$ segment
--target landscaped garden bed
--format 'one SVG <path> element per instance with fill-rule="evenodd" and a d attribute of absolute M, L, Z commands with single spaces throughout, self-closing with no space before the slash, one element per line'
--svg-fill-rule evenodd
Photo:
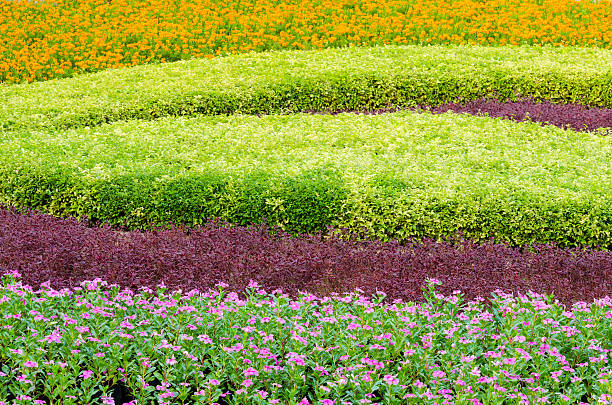
<path fill-rule="evenodd" d="M 306 114 L 253 116 L 242 115 L 183 117 L 166 117 L 154 120 L 132 120 L 66 130 L 34 130 L 8 134 L 0 147 L 0 156 L 5 163 L 0 168 L 0 202 L 37 209 L 62 217 L 79 216 L 132 229 L 168 223 L 196 226 L 216 217 L 235 224 L 268 223 L 293 233 L 325 232 L 328 226 L 348 229 L 351 233 L 388 240 L 393 239 L 456 237 L 460 231 L 468 238 L 483 241 L 491 238 L 513 244 L 554 243 L 562 247 L 587 246 L 608 249 L 612 248 L 612 164 L 612 137 L 478 116 L 403 111 L 377 115 L 340 114 L 335 116 Z"/>
<path fill-rule="evenodd" d="M 49 282 L 36 291 L 19 282 L 19 273 L 8 272 L 0 286 L 0 307 L 5 317 L 1 325 L 0 394 L 6 401 L 45 403 L 125 403 L 254 404 L 459 403 L 553 403 L 560 404 L 593 403 L 608 404 L 612 401 L 609 360 L 612 349 L 612 302 L 609 298 L 589 303 L 580 302 L 568 309 L 538 294 L 511 296 L 498 291 L 492 298 L 490 308 L 484 308 L 480 300 L 464 303 L 459 291 L 447 297 L 435 291 L 437 280 L 426 280 L 423 304 L 405 303 L 381 304 L 382 295 L 367 297 L 357 293 L 322 297 L 305 293 L 293 300 L 279 290 L 269 293 L 252 281 L 245 290 L 246 298 L 225 291 L 223 282 L 215 290 L 174 292 L 161 289 L 124 290 L 99 280 L 84 281 L 81 287 L 56 291 Z"/>
<path fill-rule="evenodd" d="M 290 405 L 417 404 L 445 405 L 534 404 L 611 405 L 612 401 L 612 30 L 612 1 L 562 0 L 253 1 L 169 0 L 0 0 L 0 283 L 0 405 L 63 405 L 286 404 Z"/>

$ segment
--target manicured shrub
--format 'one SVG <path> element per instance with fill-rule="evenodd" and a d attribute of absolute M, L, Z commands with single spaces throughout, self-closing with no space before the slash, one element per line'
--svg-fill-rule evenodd
<path fill-rule="evenodd" d="M 87 216 L 92 221 L 107 222 L 130 229 L 143 229 L 155 224 L 199 225 L 214 217 L 236 224 L 266 223 L 293 233 L 326 232 L 328 226 L 347 229 L 353 234 L 390 240 L 454 237 L 461 232 L 468 238 L 481 241 L 492 238 L 516 245 L 550 242 L 562 247 L 585 246 L 612 249 L 612 167 L 608 162 L 612 149 L 612 138 L 529 123 L 515 123 L 484 117 L 403 111 L 392 114 L 370 115 L 342 114 L 335 116 L 303 114 L 261 116 L 167 117 L 152 121 L 128 121 L 87 128 L 16 135 L 0 145 L 0 203 L 42 210 L 57 216 Z"/>
<path fill-rule="evenodd" d="M 612 108 L 591 108 L 577 104 L 556 104 L 548 101 L 536 102 L 529 99 L 514 101 L 503 101 L 484 99 L 479 99 L 460 103 L 447 103 L 436 106 L 422 106 L 410 108 L 417 111 L 425 110 L 434 113 L 445 113 L 451 111 L 457 113 L 466 113 L 476 115 L 483 115 L 498 118 L 505 118 L 520 122 L 526 121 L 538 123 L 542 125 L 552 125 L 562 128 L 568 128 L 576 131 L 597 132 L 604 135 L 612 133 Z M 351 112 L 369 115 L 400 111 L 400 108 L 387 108 L 375 110 L 352 111 Z M 324 112 L 313 111 L 313 113 L 334 115 L 350 111 Z"/>
<path fill-rule="evenodd" d="M 109 122 L 133 119 L 153 119 L 164 116 L 242 113 L 247 114 L 280 113 L 310 110 L 356 110 L 429 105 L 466 101 L 487 97 L 505 101 L 530 96 L 537 101 L 547 100 L 556 103 L 571 103 L 612 108 L 612 58 L 609 50 L 587 48 L 447 46 L 390 46 L 386 47 L 329 49 L 320 51 L 273 52 L 238 55 L 210 60 L 192 60 L 160 65 L 148 65 L 119 70 L 109 70 L 67 79 L 21 85 L 0 86 L 0 130 L 51 129 L 94 126 Z"/>
<path fill-rule="evenodd" d="M 516 121 L 531 121 L 566 128 L 570 128 L 577 131 L 596 131 L 601 128 L 608 130 L 602 132 L 612 134 L 612 108 L 589 108 L 581 105 L 571 104 L 556 104 L 546 101 L 536 103 L 532 100 L 527 100 L 500 102 L 496 100 L 481 99 L 467 102 L 463 104 L 455 103 L 444 104 L 431 108 L 431 112 L 443 113 L 449 110 L 459 113 L 481 114 L 496 117 L 510 118 Z"/>
<path fill-rule="evenodd" d="M 242 290 L 252 278 L 271 290 L 281 288 L 292 295 L 304 289 L 319 294 L 348 291 L 360 287 L 369 294 L 382 289 L 390 299 L 420 301 L 420 286 L 427 277 L 435 277 L 445 282 L 440 291 L 447 294 L 459 288 L 470 299 L 487 296 L 496 289 L 523 294 L 530 290 L 549 294 L 569 305 L 577 301 L 612 295 L 612 253 L 585 249 L 561 249 L 546 245 L 518 248 L 492 243 L 477 244 L 470 241 L 438 242 L 427 240 L 407 243 L 347 240 L 336 236 L 306 235 L 291 237 L 282 231 L 260 227 L 228 227 L 218 223 L 207 223 L 200 228 L 125 232 L 106 227 L 88 227 L 86 223 L 35 213 L 21 214 L 14 210 L 0 210 L 0 267 L 21 271 L 24 282 L 36 288 L 50 279 L 57 288 L 76 286 L 85 279 L 101 278 L 128 288 L 153 287 L 162 282 L 173 288 L 206 290 L 221 281 L 230 283 L 233 289 Z"/>

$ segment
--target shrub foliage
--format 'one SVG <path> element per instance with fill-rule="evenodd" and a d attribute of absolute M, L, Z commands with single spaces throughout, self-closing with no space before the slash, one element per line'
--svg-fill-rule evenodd
<path fill-rule="evenodd" d="M 60 216 L 86 216 L 92 221 L 102 221 L 132 229 L 170 223 L 194 226 L 216 217 L 236 224 L 267 223 L 292 233 L 325 232 L 329 225 L 366 237 L 397 239 L 456 236 L 460 232 L 470 239 L 507 241 L 514 245 L 551 242 L 561 246 L 599 246 L 604 249 L 612 248 L 612 168 L 609 164 L 612 138 L 526 123 L 516 123 L 484 117 L 450 114 L 423 114 L 407 111 L 373 116 L 342 114 L 334 117 L 308 114 L 271 116 L 166 117 L 155 121 L 134 121 L 56 132 L 34 131 L 13 135 L 0 145 L 0 200 L 6 204 L 42 210 Z"/>
<path fill-rule="evenodd" d="M 221 281 L 229 283 L 234 291 L 241 291 L 253 279 L 271 290 L 279 288 L 294 296 L 303 289 L 319 294 L 350 291 L 361 287 L 368 295 L 382 289 L 390 300 L 421 301 L 420 287 L 426 278 L 433 277 L 443 281 L 440 291 L 448 295 L 454 290 L 462 290 L 468 299 L 488 296 L 496 289 L 517 293 L 525 293 L 530 290 L 554 295 L 556 299 L 567 304 L 612 295 L 612 253 L 587 249 L 561 249 L 546 245 L 516 248 L 490 242 L 478 244 L 469 241 L 439 242 L 428 240 L 403 243 L 349 240 L 334 236 L 323 238 L 319 235 L 302 235 L 294 238 L 281 231 L 262 227 L 229 227 L 213 221 L 197 228 L 123 232 L 107 227 L 90 227 L 73 219 L 65 220 L 38 213 L 20 214 L 14 210 L 0 210 L 0 268 L 19 270 L 25 283 L 36 288 L 51 279 L 55 288 L 74 287 L 86 279 L 102 278 L 108 282 L 135 289 L 145 286 L 152 288 L 162 282 L 171 288 L 206 290 Z"/>
<path fill-rule="evenodd" d="M 319 51 L 288 51 L 238 55 L 210 60 L 192 60 L 160 65 L 147 65 L 118 70 L 108 70 L 67 79 L 20 85 L 0 86 L 0 129 L 65 128 L 97 125 L 108 122 L 131 119 L 152 119 L 163 116 L 242 113 L 251 114 L 331 110 L 356 110 L 438 104 L 489 97 L 504 101 L 530 96 L 537 101 L 547 100 L 556 103 L 575 103 L 612 108 L 612 51 L 587 48 L 448 46 L 389 46 L 387 47 L 328 49 Z"/>

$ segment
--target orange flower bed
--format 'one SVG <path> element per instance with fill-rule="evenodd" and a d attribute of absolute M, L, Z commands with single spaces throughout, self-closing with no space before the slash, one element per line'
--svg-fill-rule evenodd
<path fill-rule="evenodd" d="M 612 47 L 612 0 L 391 0 L 383 2 L 376 0 L 147 0 L 1 0 L 0 8 L 0 82 L 22 82 L 70 76 L 76 73 L 132 65 L 273 49 L 308 49 L 357 45 L 403 44 L 540 44 Z"/>

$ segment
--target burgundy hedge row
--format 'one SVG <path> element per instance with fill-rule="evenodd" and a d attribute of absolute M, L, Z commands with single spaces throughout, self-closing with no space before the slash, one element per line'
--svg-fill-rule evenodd
<path fill-rule="evenodd" d="M 480 99 L 463 104 L 455 103 L 443 104 L 430 109 L 435 113 L 443 113 L 450 110 L 456 113 L 462 113 L 486 115 L 497 118 L 507 118 L 517 121 L 525 121 L 529 120 L 543 124 L 554 125 L 563 128 L 567 127 L 579 131 L 594 131 L 600 128 L 609 128 L 612 132 L 612 109 L 606 108 L 591 108 L 576 104 L 555 104 L 548 101 L 537 103 L 529 99 L 512 102 L 503 102 L 492 100 Z"/>
<path fill-rule="evenodd" d="M 21 214 L 13 210 L 0 209 L 0 273 L 10 269 L 22 272 L 24 282 L 36 288 L 49 279 L 54 288 L 73 287 L 83 280 L 99 277 L 109 282 L 136 289 L 141 285 L 153 288 L 161 282 L 172 288 L 205 290 L 221 281 L 229 283 L 232 290 L 242 291 L 251 278 L 271 290 L 281 288 L 292 295 L 303 289 L 318 294 L 351 291 L 360 286 L 368 295 L 380 289 L 391 299 L 399 298 L 414 301 L 422 299 L 421 285 L 428 276 L 443 281 L 440 292 L 448 294 L 457 289 L 463 291 L 468 299 L 479 296 L 488 298 L 495 289 L 511 292 L 527 292 L 554 293 L 556 298 L 567 304 L 612 295 L 612 252 L 573 249 L 564 250 L 545 245 L 521 249 L 493 243 L 478 245 L 470 242 L 442 243 L 428 240 L 403 246 L 398 243 L 360 242 L 335 238 L 323 240 L 315 235 L 294 238 L 278 233 L 273 235 L 264 228 L 226 227 L 213 223 L 201 228 L 189 230 L 172 229 L 168 230 L 122 232 L 108 227 L 90 227 L 74 219 L 66 220 L 32 212 Z"/>
<path fill-rule="evenodd" d="M 496 118 L 505 118 L 517 121 L 530 121 L 537 122 L 543 125 L 553 125 L 563 128 L 569 128 L 578 131 L 594 131 L 600 128 L 608 128 L 603 133 L 612 134 L 612 109 L 608 108 L 589 107 L 577 104 L 556 104 L 548 101 L 536 102 L 530 99 L 503 102 L 495 100 L 479 99 L 463 103 L 448 103 L 436 106 L 421 106 L 412 110 L 424 110 L 439 114 L 451 111 L 457 113 L 466 113 L 476 115 L 486 115 Z M 370 111 L 361 111 L 359 113 L 372 114 L 397 111 L 400 109 L 382 109 Z"/>

